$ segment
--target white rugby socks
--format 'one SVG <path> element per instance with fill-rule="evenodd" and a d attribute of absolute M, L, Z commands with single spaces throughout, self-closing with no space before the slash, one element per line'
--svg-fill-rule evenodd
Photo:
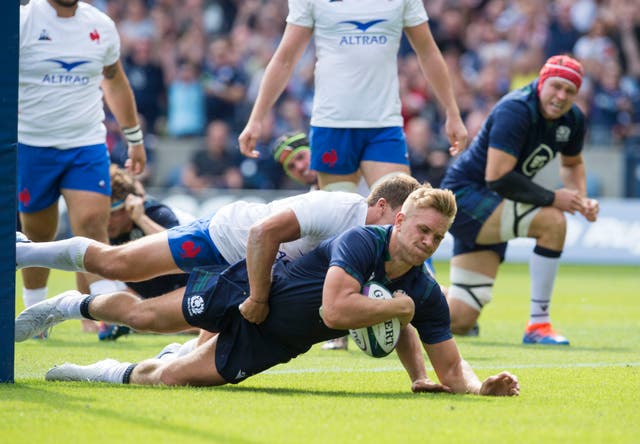
<path fill-rule="evenodd" d="M 23 287 L 23 300 L 25 308 L 27 308 L 37 303 L 45 300 L 47 296 L 47 292 L 48 290 L 46 286 L 45 287 L 34 289 L 28 289 Z"/>
<path fill-rule="evenodd" d="M 50 242 L 40 242 L 16 243 L 16 268 L 19 269 L 27 267 L 42 267 L 70 271 L 86 271 L 84 264 L 84 256 L 89 245 L 94 241 L 88 238 L 82 237 L 73 237 L 73 238 Z"/>
<path fill-rule="evenodd" d="M 529 321 L 531 324 L 538 323 L 550 323 L 549 309 L 554 285 L 558 270 L 561 252 L 550 250 L 542 247 L 536 246 L 530 258 L 529 265 L 531 291 L 530 308 L 530 316 Z"/>

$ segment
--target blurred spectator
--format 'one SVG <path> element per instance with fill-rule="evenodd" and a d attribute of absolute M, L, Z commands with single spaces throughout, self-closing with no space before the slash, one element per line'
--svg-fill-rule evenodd
<path fill-rule="evenodd" d="M 283 188 L 283 183 L 286 179 L 281 167 L 274 159 L 271 153 L 272 147 L 275 141 L 276 129 L 274 113 L 270 112 L 263 121 L 263 130 L 260 137 L 257 142 L 256 147 L 260 154 L 259 158 L 248 158 L 242 157 L 240 165 L 240 170 L 243 177 L 244 188 L 253 189 L 276 189 Z"/>
<path fill-rule="evenodd" d="M 191 62 L 185 61 L 180 63 L 176 77 L 169 86 L 168 91 L 168 109 L 167 130 L 169 135 L 177 137 L 201 135 L 206 122 L 205 111 L 205 99 L 201 84 L 198 77 L 198 68 Z"/>
<path fill-rule="evenodd" d="M 545 59 L 554 55 L 568 53 L 572 51 L 581 34 L 574 28 L 571 18 L 571 9 L 573 0 L 559 0 L 550 5 L 551 9 L 551 20 L 549 24 L 548 32 L 545 47 Z"/>
<path fill-rule="evenodd" d="M 123 66 L 127 75 L 135 97 L 138 108 L 138 112 L 144 117 L 147 123 L 147 131 L 156 134 L 156 123 L 158 118 L 163 112 L 166 100 L 166 93 L 163 70 L 152 58 L 152 41 L 148 38 L 136 39 L 132 44 L 131 53 L 125 58 Z"/>
<path fill-rule="evenodd" d="M 438 187 L 443 177 L 449 162 L 448 143 L 446 141 L 438 141 L 432 132 L 428 120 L 421 117 L 415 117 L 406 124 L 406 139 L 408 148 L 411 173 L 419 182 L 428 182 L 434 187 Z"/>
<path fill-rule="evenodd" d="M 127 0 L 125 8 L 124 18 L 119 22 L 118 27 L 121 40 L 122 53 L 128 53 L 137 40 L 154 38 L 155 32 L 154 21 L 150 18 L 145 0 Z"/>
<path fill-rule="evenodd" d="M 192 191 L 201 191 L 208 188 L 239 189 L 243 187 L 243 180 L 239 169 L 240 157 L 235 148 L 231 146 L 231 137 L 229 128 L 226 122 L 217 120 L 210 123 L 207 127 L 205 141 L 205 146 L 194 153 L 189 164 L 185 166 L 182 176 L 182 185 Z"/>
<path fill-rule="evenodd" d="M 543 64 L 545 59 L 542 49 L 537 47 L 529 47 L 517 52 L 512 59 L 513 63 L 511 67 L 511 82 L 509 88 L 509 90 L 519 89 L 532 82 L 538 75 L 540 68 Z"/>
<path fill-rule="evenodd" d="M 519 0 L 431 0 L 428 5 L 430 27 L 447 65 L 460 110 L 471 137 L 497 98 L 527 82 L 540 68 L 544 57 L 571 52 L 585 63 L 586 73 L 576 104 L 588 115 L 592 142 L 608 139 L 603 114 L 630 121 L 640 135 L 640 8 L 637 0 L 558 0 L 550 2 Z M 123 60 L 142 115 L 148 119 L 150 133 L 156 126 L 166 134 L 179 136 L 201 136 L 208 120 L 226 120 L 234 133 L 241 129 L 253 105 L 264 70 L 282 36 L 288 4 L 286 0 L 101 0 L 92 2 L 116 21 L 122 36 Z M 294 131 L 307 131 L 314 90 L 315 47 L 308 45 L 281 97 L 274 107 L 275 127 L 259 144 L 258 151 L 268 153 L 268 146 L 274 135 Z M 433 99 L 433 92 L 421 73 L 410 45 L 403 38 L 398 61 L 400 90 L 405 128 L 411 119 L 419 117 L 428 121 L 435 141 L 442 139 L 445 116 Z M 291 181 L 277 175 L 270 155 L 264 155 L 255 162 L 242 162 L 244 186 L 253 188 L 288 187 Z M 605 88 L 600 73 L 603 63 L 619 63 L 618 93 Z M 117 147 L 119 142 L 118 128 L 107 121 L 109 148 Z M 633 130 L 617 123 L 613 136 L 617 140 Z M 171 113 L 168 127 L 153 122 Z M 147 63 L 150 42 L 154 50 L 152 61 Z M 611 99 L 619 93 L 631 103 Z M 162 70 L 162 86 L 155 71 Z M 190 79 L 186 84 L 178 78 L 183 76 Z M 194 85 L 193 76 L 202 86 Z M 174 94 L 169 104 L 169 90 Z"/>
<path fill-rule="evenodd" d="M 202 75 L 202 82 L 206 99 L 206 110 L 207 120 L 225 120 L 233 130 L 239 129 L 239 125 L 236 119 L 238 113 L 237 109 L 244 100 L 248 83 L 248 79 L 243 68 L 238 65 L 235 53 L 229 39 L 225 37 L 219 37 L 209 44 Z"/>
<path fill-rule="evenodd" d="M 608 147 L 614 144 L 619 144 L 629 133 L 632 122 L 631 118 L 633 109 L 630 97 L 622 91 L 620 83 L 621 71 L 619 64 L 615 61 L 610 61 L 602 65 L 594 84 L 591 104 L 588 117 L 589 134 L 588 139 L 592 145 Z"/>
<path fill-rule="evenodd" d="M 597 70 L 596 63 L 602 64 L 617 57 L 617 49 L 612 39 L 608 34 L 608 26 L 603 17 L 597 17 L 593 22 L 592 26 L 588 33 L 580 37 L 576 43 L 573 50 L 574 55 L 582 62 L 588 75 Z"/>

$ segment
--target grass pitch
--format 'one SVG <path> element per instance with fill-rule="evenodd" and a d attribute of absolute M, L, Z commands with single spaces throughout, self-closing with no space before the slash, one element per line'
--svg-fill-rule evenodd
<path fill-rule="evenodd" d="M 190 339 L 179 335 L 131 335 L 114 342 L 99 342 L 95 335 L 80 333 L 80 324 L 76 320 L 55 327 L 48 341 L 28 341 L 16 345 L 15 384 L 0 384 L 0 443 L 92 443 L 96 442 L 203 443 L 411 443 L 415 442 L 480 443 L 639 443 L 640 339 L 639 267 L 561 266 L 553 303 L 553 325 L 571 340 L 571 347 L 524 346 L 520 342 L 528 314 L 528 275 L 526 266 L 506 264 L 496 282 L 494 302 L 487 307 L 480 320 L 480 338 L 456 338 L 462 353 L 481 379 L 506 368 L 519 376 L 522 394 L 516 398 L 490 398 L 465 395 L 411 394 L 408 379 L 395 354 L 382 359 L 369 358 L 351 343 L 349 352 L 327 352 L 314 347 L 309 353 L 237 385 L 215 388 L 172 388 L 80 383 L 46 383 L 42 378 L 49 367 L 65 361 L 87 364 L 108 357 L 134 362 L 155 355 L 166 343 Z M 51 295 L 74 286 L 74 278 L 70 273 L 53 272 L 49 285 Z M 437 263 L 440 281 L 447 283 L 447 264 Z M 17 311 L 22 310 L 22 302 L 17 298 Z"/>

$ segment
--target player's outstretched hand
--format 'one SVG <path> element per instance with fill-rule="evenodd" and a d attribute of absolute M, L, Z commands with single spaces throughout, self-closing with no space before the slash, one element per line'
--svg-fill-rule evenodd
<path fill-rule="evenodd" d="M 261 125 L 257 123 L 248 122 L 241 134 L 240 134 L 238 138 L 239 148 L 242 154 L 247 157 L 254 158 L 259 158 L 259 152 L 255 149 L 256 145 L 261 133 Z"/>
<path fill-rule="evenodd" d="M 515 396 L 519 395 L 519 391 L 520 389 L 517 377 L 509 372 L 504 371 L 496 375 L 491 376 L 484 381 L 480 389 L 480 395 L 491 396 Z"/>
<path fill-rule="evenodd" d="M 453 393 L 450 387 L 431 381 L 429 378 L 424 378 L 413 381 L 411 389 L 413 393 L 426 392 L 430 392 L 434 393 L 439 392 Z"/>
<path fill-rule="evenodd" d="M 266 318 L 269 312 L 269 306 L 268 302 L 263 302 L 257 301 L 250 296 L 243 302 L 238 306 L 239 310 L 242 316 L 248 321 L 252 323 L 259 324 L 263 322 Z"/>

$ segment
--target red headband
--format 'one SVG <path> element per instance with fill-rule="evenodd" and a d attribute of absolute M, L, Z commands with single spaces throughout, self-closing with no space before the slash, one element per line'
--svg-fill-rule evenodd
<path fill-rule="evenodd" d="M 545 63 L 539 74 L 539 79 L 537 92 L 539 94 L 543 84 L 548 78 L 555 77 L 559 77 L 573 83 L 579 91 L 581 85 L 584 71 L 580 62 L 566 55 L 557 55 L 549 58 Z"/>

